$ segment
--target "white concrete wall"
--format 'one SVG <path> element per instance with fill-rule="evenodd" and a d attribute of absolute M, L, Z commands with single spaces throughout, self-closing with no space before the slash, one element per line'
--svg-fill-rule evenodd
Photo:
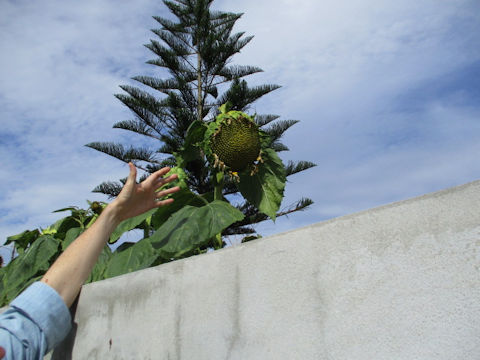
<path fill-rule="evenodd" d="M 317 224 L 231 248 L 163 265 L 83 287 L 75 316 L 75 335 L 53 354 L 53 359 L 163 359 L 210 360 L 220 359 L 257 360 L 402 359 L 480 359 L 480 181 L 460 187 Z"/>

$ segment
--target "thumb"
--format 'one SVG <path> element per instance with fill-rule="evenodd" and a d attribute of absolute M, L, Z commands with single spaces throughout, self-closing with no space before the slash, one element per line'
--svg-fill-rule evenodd
<path fill-rule="evenodd" d="M 136 168 L 131 161 L 128 163 L 130 170 L 130 172 L 125 185 L 133 186 L 136 182 L 137 169 Z"/>

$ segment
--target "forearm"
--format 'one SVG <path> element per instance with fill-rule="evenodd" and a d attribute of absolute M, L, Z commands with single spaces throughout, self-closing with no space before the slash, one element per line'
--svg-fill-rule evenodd
<path fill-rule="evenodd" d="M 73 303 L 80 289 L 90 274 L 101 252 L 112 233 L 121 221 L 136 216 L 154 208 L 171 203 L 174 199 L 160 200 L 163 196 L 179 191 L 179 186 L 156 192 L 160 187 L 177 179 L 177 175 L 171 175 L 165 179 L 161 177 L 169 172 L 171 168 L 165 167 L 152 174 L 140 184 L 136 184 L 136 167 L 129 162 L 130 173 L 122 190 L 117 198 L 105 208 L 94 224 L 77 238 L 54 263 L 43 277 L 41 281 L 55 289 L 65 302 L 68 307 Z"/>
<path fill-rule="evenodd" d="M 69 308 L 77 296 L 80 289 L 90 274 L 99 256 L 107 241 L 119 222 L 113 206 L 109 204 L 104 210 L 94 224 L 77 238 L 59 257 L 43 277 L 41 281 L 47 284 L 56 290 L 63 299 Z"/>

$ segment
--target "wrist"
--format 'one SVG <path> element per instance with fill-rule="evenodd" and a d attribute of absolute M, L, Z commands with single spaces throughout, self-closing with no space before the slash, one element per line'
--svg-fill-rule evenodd
<path fill-rule="evenodd" d="M 101 217 L 105 217 L 105 218 L 114 228 L 118 226 L 123 220 L 121 216 L 121 212 L 115 200 L 114 201 L 107 205 L 102 212 Z"/>

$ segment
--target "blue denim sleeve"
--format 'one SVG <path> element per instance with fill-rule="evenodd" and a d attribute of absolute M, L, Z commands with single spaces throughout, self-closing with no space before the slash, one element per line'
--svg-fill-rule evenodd
<path fill-rule="evenodd" d="M 30 286 L 15 299 L 11 303 L 9 309 L 0 315 L 0 346 L 4 348 L 6 354 L 4 360 L 17 359 L 42 359 L 44 355 L 54 348 L 69 333 L 71 326 L 71 318 L 70 313 L 63 300 L 55 290 L 46 284 L 41 282 L 35 282 Z"/>

